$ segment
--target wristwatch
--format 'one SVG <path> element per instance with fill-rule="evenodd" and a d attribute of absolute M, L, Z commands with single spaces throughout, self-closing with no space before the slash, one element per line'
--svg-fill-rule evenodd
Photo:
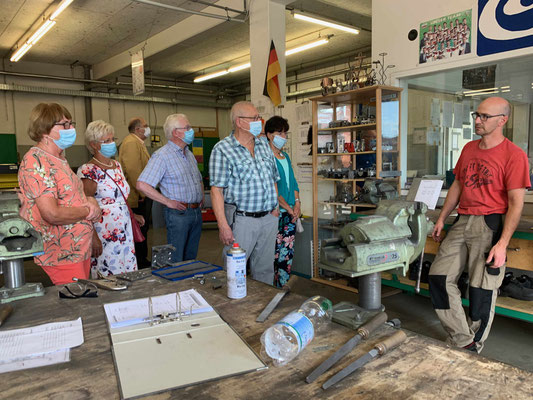
<path fill-rule="evenodd" d="M 295 198 L 295 202 L 298 201 L 296 202 L 300 202 L 300 199 L 299 198 Z"/>

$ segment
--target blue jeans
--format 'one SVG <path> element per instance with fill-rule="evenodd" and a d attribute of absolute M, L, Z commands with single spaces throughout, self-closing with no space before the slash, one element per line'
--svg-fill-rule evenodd
<path fill-rule="evenodd" d="M 176 248 L 173 254 L 172 262 L 178 262 L 188 260 L 196 259 L 198 250 L 202 227 L 202 217 L 200 208 L 189 208 L 183 211 L 175 209 L 165 208 L 165 216 L 167 232 L 167 242 Z"/>

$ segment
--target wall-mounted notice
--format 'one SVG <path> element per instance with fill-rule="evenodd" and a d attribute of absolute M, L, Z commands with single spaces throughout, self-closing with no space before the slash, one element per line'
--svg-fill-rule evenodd
<path fill-rule="evenodd" d="M 471 20 L 472 10 L 466 10 L 464 11 L 452 14 L 421 23 L 419 32 L 420 36 L 419 49 L 419 64 L 433 62 L 444 59 L 456 58 L 471 52 Z"/>
<path fill-rule="evenodd" d="M 143 94 L 145 89 L 144 74 L 144 61 L 143 50 L 139 50 L 131 55 L 132 80 L 132 89 L 134 95 L 138 95 Z"/>

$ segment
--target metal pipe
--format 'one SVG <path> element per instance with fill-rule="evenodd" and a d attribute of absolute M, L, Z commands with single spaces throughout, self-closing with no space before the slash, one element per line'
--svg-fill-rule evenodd
<path fill-rule="evenodd" d="M 202 100 L 185 100 L 173 98 L 164 98 L 152 96 L 137 96 L 120 94 L 89 91 L 66 89 L 43 88 L 13 84 L 0 84 L 0 91 L 24 92 L 31 93 L 37 93 L 52 94 L 64 96 L 85 97 L 124 100 L 149 102 L 150 103 L 162 103 L 193 106 L 218 108 L 231 108 L 231 104 L 227 101 L 222 102 Z"/>
<path fill-rule="evenodd" d="M 145 4 L 159 7 L 176 11 L 181 12 L 207 17 L 225 20 L 228 21 L 245 23 L 247 21 L 243 19 L 238 19 L 233 17 L 225 16 L 209 13 L 190 10 L 179 7 L 174 6 L 156 2 L 149 0 L 132 0 L 134 1 Z"/>
<path fill-rule="evenodd" d="M 72 82 L 76 82 L 90 84 L 96 84 L 105 85 L 106 87 L 110 87 L 114 85 L 125 85 L 132 86 L 132 83 L 128 82 L 111 82 L 103 80 L 97 80 L 78 78 L 74 78 L 55 76 L 51 75 L 37 74 L 23 73 L 4 71 L 0 71 L 0 75 L 13 76 L 29 78 L 47 79 L 54 80 L 58 80 Z M 214 91 L 209 89 L 193 88 L 183 86 L 163 85 L 145 83 L 145 87 L 155 87 L 168 89 L 175 90 L 187 90 L 196 92 L 207 93 L 214 93 Z"/>
<path fill-rule="evenodd" d="M 245 10 L 238 10 L 231 8 L 210 3 L 205 1 L 199 0 L 191 0 L 192 2 L 201 4 L 225 10 L 225 11 L 229 11 L 237 13 L 244 13 L 246 12 L 246 8 Z M 246 3 L 243 4 L 246 6 Z"/>
<path fill-rule="evenodd" d="M 21 259 L 7 260 L 2 261 L 3 265 L 4 283 L 5 287 L 9 289 L 14 289 L 23 286 L 25 283 L 25 279 L 23 263 L 23 259 L 19 258 Z"/>
<path fill-rule="evenodd" d="M 0 75 L 17 76 L 21 77 L 36 78 L 47 79 L 67 81 L 74 82 L 88 83 L 109 84 L 109 82 L 107 81 L 95 80 L 78 78 L 58 77 L 60 76 L 46 75 L 39 74 L 21 73 L 4 71 L 0 71 Z"/>
<path fill-rule="evenodd" d="M 359 293 L 359 300 L 358 305 L 363 308 L 367 310 L 376 310 L 381 309 L 381 272 L 376 272 L 370 274 L 359 277 L 359 283 L 358 287 Z"/>

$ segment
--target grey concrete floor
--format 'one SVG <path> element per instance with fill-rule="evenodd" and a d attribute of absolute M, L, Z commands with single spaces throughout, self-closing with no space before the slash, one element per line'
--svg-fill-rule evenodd
<path fill-rule="evenodd" d="M 526 370 L 533 371 L 533 324 L 523 321 L 501 316 L 496 316 L 493 324 L 491 333 L 481 354 L 490 359 L 501 361 Z M 389 318 L 400 318 L 403 328 L 427 336 L 441 340 L 446 339 L 446 334 L 434 312 L 429 298 L 406 293 L 393 289 L 384 287 L 382 301 Z M 300 277 L 292 291 L 305 296 L 321 295 L 330 299 L 334 304 L 341 301 L 358 302 L 357 294 L 315 282 Z M 222 265 L 222 246 L 218 238 L 218 231 L 215 224 L 204 224 L 200 245 L 198 259 L 218 265 Z M 42 282 L 47 286 L 52 284 L 44 272 L 31 261 L 26 261 L 25 265 L 27 282 Z M 166 233 L 165 229 L 150 230 L 148 237 L 150 246 L 166 244 Z M 0 287 L 4 284 L 0 274 Z"/>

